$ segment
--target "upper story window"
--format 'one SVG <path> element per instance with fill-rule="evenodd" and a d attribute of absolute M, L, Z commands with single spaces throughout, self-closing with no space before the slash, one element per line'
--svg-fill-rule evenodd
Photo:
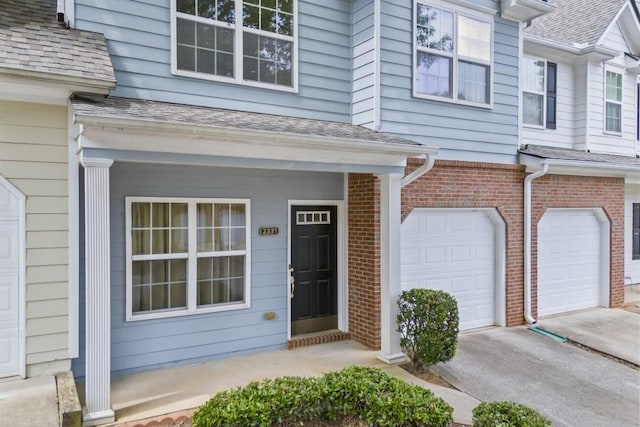
<path fill-rule="evenodd" d="M 415 4 L 414 96 L 442 100 L 448 100 L 472 105 L 489 106 L 491 102 L 493 22 L 491 18 L 463 14 L 455 10 L 450 10 L 436 2 L 428 3 L 418 0 Z"/>
<path fill-rule="evenodd" d="M 225 310 L 249 307 L 249 267 L 250 263 L 249 218 L 249 201 L 245 199 L 166 199 L 137 197 L 126 199 L 127 287 L 127 320 L 167 317 L 193 313 Z"/>
<path fill-rule="evenodd" d="M 622 132 L 622 74 L 608 70 L 605 70 L 605 132 L 620 133 Z"/>
<path fill-rule="evenodd" d="M 522 96 L 523 116 L 522 121 L 525 126 L 556 129 L 556 103 L 557 81 L 557 64 L 540 59 L 526 57 L 523 59 L 522 86 Z"/>
<path fill-rule="evenodd" d="M 176 74 L 192 77 L 247 84 L 257 86 L 295 90 L 297 77 L 296 0 L 172 0 L 173 12 L 173 24 L 172 40 L 173 46 L 172 71 Z"/>

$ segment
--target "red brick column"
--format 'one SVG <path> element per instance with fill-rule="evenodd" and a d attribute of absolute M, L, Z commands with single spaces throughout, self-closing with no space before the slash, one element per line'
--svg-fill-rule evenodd
<path fill-rule="evenodd" d="M 349 310 L 349 333 L 353 339 L 373 349 L 380 349 L 381 338 L 380 309 L 380 218 L 379 181 L 375 176 L 368 174 L 350 174 L 348 189 L 348 267 L 349 293 L 348 298 Z"/>
<path fill-rule="evenodd" d="M 537 232 L 538 224 L 548 208 L 602 208 L 611 222 L 610 249 L 610 307 L 620 306 L 624 301 L 624 216 L 625 186 L 623 178 L 592 177 L 556 175 L 546 175 L 532 182 L 532 310 L 534 317 L 537 316 Z"/>

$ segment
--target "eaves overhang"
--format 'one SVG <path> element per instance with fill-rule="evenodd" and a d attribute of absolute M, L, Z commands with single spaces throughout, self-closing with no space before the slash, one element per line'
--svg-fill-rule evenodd
<path fill-rule="evenodd" d="M 193 155 L 231 159 L 253 159 L 255 164 L 283 164 L 278 162 L 292 162 L 300 166 L 306 163 L 334 165 L 342 165 L 341 170 L 349 170 L 349 165 L 354 165 L 354 170 L 363 171 L 368 166 L 373 170 L 384 168 L 404 168 L 408 158 L 427 158 L 436 154 L 438 150 L 409 140 L 404 143 L 390 143 L 373 140 L 282 132 L 192 123 L 180 123 L 150 119 L 93 115 L 74 111 L 75 138 L 78 144 L 78 151 L 135 153 L 135 158 L 140 158 L 140 153 L 161 154 L 167 159 L 194 158 Z"/>
<path fill-rule="evenodd" d="M 115 80 L 104 80 L 37 71 L 27 70 L 16 68 L 0 66 L 0 100 L 31 102 L 62 105 L 67 105 L 69 96 L 76 92 L 81 92 L 106 95 L 117 86 Z"/>
<path fill-rule="evenodd" d="M 622 53 L 613 49 L 599 45 L 578 46 L 561 43 L 548 39 L 528 34 L 525 34 L 523 38 L 524 40 L 524 52 L 530 54 L 545 56 L 552 56 L 563 55 L 564 58 L 575 61 L 581 59 L 586 59 L 591 62 L 603 62 L 617 57 Z M 566 54 L 572 55 L 568 58 Z"/>
<path fill-rule="evenodd" d="M 533 173 L 541 170 L 545 162 L 548 167 L 547 173 L 559 175 L 568 175 L 587 176 L 624 178 L 626 182 L 640 183 L 640 165 L 626 164 L 621 164 L 605 162 L 544 158 L 537 156 L 520 153 L 519 157 L 520 163 L 525 166 L 526 172 Z"/>
<path fill-rule="evenodd" d="M 516 21 L 527 22 L 546 14 L 554 11 L 556 7 L 548 3 L 544 0 L 501 0 L 501 16 L 504 18 Z"/>

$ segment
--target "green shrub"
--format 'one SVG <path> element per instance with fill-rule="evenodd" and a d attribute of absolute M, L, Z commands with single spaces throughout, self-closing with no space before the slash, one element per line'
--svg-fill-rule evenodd
<path fill-rule="evenodd" d="M 434 397 L 431 391 L 390 376 L 377 368 L 351 367 L 338 372 L 329 373 L 319 378 L 286 377 L 251 383 L 245 387 L 219 393 L 195 411 L 192 423 L 198 427 L 229 426 L 270 426 L 284 424 L 301 424 L 310 420 L 338 420 L 344 417 L 355 416 L 372 426 L 423 426 L 444 427 L 452 422 L 452 408 L 440 398 Z"/>
<path fill-rule="evenodd" d="M 401 338 L 401 346 L 411 361 L 414 370 L 420 371 L 437 363 L 449 361 L 455 356 L 457 347 L 457 337 L 459 330 L 459 322 L 457 302 L 454 297 L 443 291 L 424 289 L 414 289 L 403 291 L 398 300 L 399 311 L 397 317 L 398 328 Z"/>
<path fill-rule="evenodd" d="M 484 402 L 480 404 L 472 411 L 473 423 L 473 427 L 549 427 L 553 424 L 549 420 L 536 411 L 524 405 L 514 402 L 499 401 L 495 402 Z"/>

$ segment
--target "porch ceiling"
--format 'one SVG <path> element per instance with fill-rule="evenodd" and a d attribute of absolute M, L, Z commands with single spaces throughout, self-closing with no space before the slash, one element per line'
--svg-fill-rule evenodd
<path fill-rule="evenodd" d="M 118 160 L 192 164 L 214 164 L 221 161 L 243 167 L 302 168 L 359 172 L 397 171 L 406 165 L 406 159 L 412 157 L 427 157 L 436 153 L 437 149 L 400 137 L 349 124 L 206 107 L 125 98 L 77 96 L 71 99 L 78 144 L 84 155 L 108 157 Z"/>

